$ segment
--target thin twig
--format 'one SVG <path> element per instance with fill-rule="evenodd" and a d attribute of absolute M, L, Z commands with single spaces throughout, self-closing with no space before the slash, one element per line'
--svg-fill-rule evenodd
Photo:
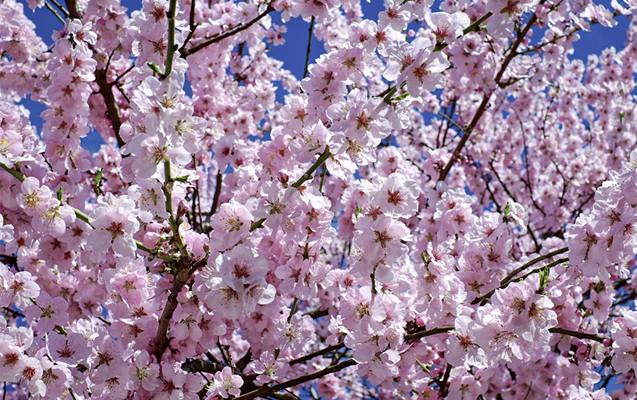
<path fill-rule="evenodd" d="M 330 374 L 336 372 L 358 363 L 353 359 L 349 359 L 335 365 L 298 378 L 293 379 L 273 386 L 264 386 L 258 389 L 243 395 L 237 397 L 233 400 L 249 400 L 258 397 L 262 397 L 279 392 L 280 391 L 312 380 L 317 379 Z"/>
<path fill-rule="evenodd" d="M 272 7 L 268 6 L 265 11 L 260 14 L 252 20 L 245 24 L 239 26 L 232 30 L 220 35 L 214 37 L 189 49 L 180 50 L 182 57 L 185 58 L 195 53 L 212 44 L 219 42 L 240 32 L 247 29 L 271 12 L 275 10 Z"/>
<path fill-rule="evenodd" d="M 565 247 L 546 254 L 538 257 L 524 264 L 512 272 L 503 279 L 499 287 L 480 297 L 473 300 L 471 304 L 473 305 L 482 303 L 483 304 L 494 294 L 496 290 L 506 288 L 510 282 L 514 280 L 515 276 L 529 267 L 541 261 L 552 257 L 556 255 L 562 254 L 568 251 L 568 247 Z M 560 263 L 567 261 L 561 261 Z"/>
<path fill-rule="evenodd" d="M 54 0 L 50 0 L 52 4 L 54 4 L 64 15 L 67 19 L 69 17 L 69 13 L 58 1 Z"/>
<path fill-rule="evenodd" d="M 562 328 L 557 327 L 549 328 L 549 332 L 559 334 L 570 336 L 581 339 L 587 339 L 595 341 L 601 343 L 607 338 L 593 334 L 570 330 Z"/>
<path fill-rule="evenodd" d="M 313 29 L 315 22 L 315 18 L 316 17 L 312 16 L 310 25 L 309 30 L 309 35 L 307 49 L 306 54 L 304 71 L 303 76 L 303 80 L 307 77 L 309 61 L 310 56 L 311 46 L 313 34 Z"/>
<path fill-rule="evenodd" d="M 61 17 L 59 13 L 46 1 L 45 4 L 46 7 L 64 24 L 65 24 L 65 19 Z"/>

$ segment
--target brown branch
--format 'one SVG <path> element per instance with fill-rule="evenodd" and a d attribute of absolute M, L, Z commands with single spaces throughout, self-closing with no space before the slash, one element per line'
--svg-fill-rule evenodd
<path fill-rule="evenodd" d="M 568 251 L 568 247 L 564 247 L 553 251 L 529 261 L 518 268 L 505 277 L 501 284 L 506 284 L 515 278 L 515 276 L 529 267 L 539 262 L 557 255 L 565 253 Z"/>
<path fill-rule="evenodd" d="M 456 160 L 460 159 L 460 154 L 465 145 L 469 138 L 473 130 L 479 121 L 481 117 L 486 110 L 490 97 L 490 96 L 485 93 L 476 113 L 473 118 L 468 127 L 464 131 L 464 133 L 460 141 L 454 150 L 452 155 L 450 159 L 444 168 L 439 177 L 438 181 L 444 181 L 448 175 Z"/>
<path fill-rule="evenodd" d="M 428 330 L 417 330 L 405 336 L 405 341 L 408 342 L 415 341 L 425 337 L 448 332 L 454 329 L 454 327 L 449 326 L 447 327 L 441 327 L 435 328 Z"/>
<path fill-rule="evenodd" d="M 515 276 L 529 267 L 539 262 L 552 257 L 556 255 L 562 254 L 568 251 L 568 246 L 563 248 L 559 249 L 538 257 L 529 261 L 513 271 L 502 280 L 499 287 L 480 297 L 473 300 L 471 304 L 473 305 L 485 302 L 488 299 L 494 294 L 496 290 L 506 288 L 510 282 L 514 280 Z M 566 261 L 558 260 L 564 262 Z"/>
<path fill-rule="evenodd" d="M 450 375 L 450 374 L 452 367 L 448 362 L 447 364 L 443 378 L 442 382 L 440 384 L 440 388 L 441 394 L 443 398 L 447 396 L 449 388 L 448 386 L 448 382 Z"/>
<path fill-rule="evenodd" d="M 335 372 L 337 372 L 350 366 L 356 365 L 358 363 L 353 359 L 349 359 L 334 365 L 304 376 L 300 377 L 278 384 L 271 386 L 264 386 L 258 389 L 237 397 L 233 400 L 249 400 L 258 397 L 262 397 L 274 394 L 280 391 L 312 380 L 317 379 Z"/>
<path fill-rule="evenodd" d="M 316 17 L 312 16 L 310 25 L 309 30 L 309 35 L 307 49 L 306 54 L 304 71 L 303 76 L 303 80 L 307 77 L 309 61 L 310 54 L 311 50 L 311 46 L 313 34 L 313 30 L 315 22 L 315 18 Z"/>
<path fill-rule="evenodd" d="M 216 213 L 218 206 L 219 199 L 223 181 L 223 175 L 221 171 L 217 174 L 216 180 L 215 193 L 214 191 L 213 201 L 210 212 L 210 216 L 214 215 Z"/>
<path fill-rule="evenodd" d="M 461 152 L 480 119 L 486 110 L 491 95 L 484 92 L 482 101 L 472 120 L 458 144 L 454 150 L 452 156 L 441 173 L 438 181 L 444 181 L 455 163 L 460 157 Z M 535 23 L 537 19 L 537 15 L 534 13 L 530 18 L 525 27 L 518 35 L 515 42 L 511 48 L 494 80 L 498 86 L 503 87 L 501 80 L 506 69 L 515 56 L 520 54 L 516 51 L 531 28 Z M 543 4 L 546 0 L 540 0 L 539 5 Z"/>
<path fill-rule="evenodd" d="M 107 80 L 107 68 L 102 69 L 97 69 L 95 72 L 95 81 L 99 87 L 99 92 L 103 97 L 107 110 L 108 116 L 111 122 L 119 147 L 121 147 L 125 144 L 121 138 L 119 132 L 121 125 L 121 117 L 112 90 L 112 85 Z M 82 16 L 77 6 L 77 2 L 74 0 L 64 0 L 68 9 L 68 17 L 81 20 Z M 95 55 L 95 50 L 93 46 L 89 46 L 93 52 Z"/>
<path fill-rule="evenodd" d="M 68 14 L 70 18 L 82 20 L 82 15 L 79 10 L 77 6 L 77 2 L 74 0 L 65 0 L 66 5 L 68 9 Z"/>
<path fill-rule="evenodd" d="M 111 87 L 112 86 L 116 86 L 122 78 L 135 68 L 135 64 L 133 64 L 122 73 L 112 82 L 110 82 Z"/>
<path fill-rule="evenodd" d="M 339 349 L 345 346 L 343 342 L 340 342 L 334 345 L 328 346 L 322 349 L 301 357 L 290 361 L 288 363 L 290 366 L 308 361 L 318 356 L 330 353 Z"/>
<path fill-rule="evenodd" d="M 582 332 L 569 330 L 562 328 L 557 327 L 549 328 L 549 332 L 569 336 L 576 337 L 574 338 L 593 340 L 598 342 L 603 343 L 606 338 L 595 334 L 586 333 Z"/>
<path fill-rule="evenodd" d="M 207 258 L 203 258 L 193 264 L 191 259 L 183 259 L 177 264 L 176 268 L 178 269 L 177 273 L 174 277 L 173 284 L 161 317 L 159 318 L 157 332 L 154 340 L 153 349 L 153 353 L 159 363 L 167 345 L 168 340 L 167 335 L 169 326 L 178 304 L 177 297 L 183 287 L 198 268 L 206 264 Z"/>
<path fill-rule="evenodd" d="M 125 143 L 122 139 L 119 133 L 121 125 L 121 118 L 119 110 L 112 91 L 112 84 L 107 81 L 107 71 L 104 69 L 97 69 L 95 72 L 95 81 L 99 87 L 99 92 L 102 96 L 107 109 L 108 117 L 111 122 L 119 147 L 123 147 Z"/>
<path fill-rule="evenodd" d="M 513 280 L 515 282 L 521 281 L 532 275 L 536 273 L 540 273 L 541 271 L 545 269 L 549 269 L 560 264 L 568 262 L 570 260 L 567 258 L 563 258 L 555 261 L 542 267 L 529 272 L 526 274 L 520 277 Z"/>
<path fill-rule="evenodd" d="M 215 43 L 219 42 L 240 32 L 249 28 L 261 19 L 267 15 L 274 10 L 272 7 L 268 6 L 265 11 L 260 14 L 252 20 L 245 24 L 239 26 L 232 30 L 214 37 L 204 42 L 194 46 L 189 49 L 180 50 L 181 56 L 185 58 Z"/>
<path fill-rule="evenodd" d="M 179 50 L 180 52 L 185 49 L 186 45 L 190 42 L 198 25 L 195 21 L 195 9 L 196 11 L 195 4 L 196 4 L 195 0 L 191 0 L 189 18 L 189 32 L 184 42 L 180 48 Z"/>
<path fill-rule="evenodd" d="M 170 322 L 178 304 L 177 297 L 183 287 L 191 276 L 190 269 L 187 265 L 182 264 L 174 277 L 173 284 L 161 317 L 159 318 L 157 332 L 154 340 L 153 353 L 155 355 L 157 362 L 160 362 L 162 356 L 165 350 L 168 341 L 167 334 Z"/>
<path fill-rule="evenodd" d="M 262 386 L 255 389 L 254 382 L 255 375 L 249 375 L 239 374 L 244 379 L 245 387 L 249 392 L 238 397 L 234 400 L 246 400 L 268 396 L 276 398 L 283 393 L 278 392 L 341 370 L 350 366 L 358 364 L 355 360 L 350 358 L 319 371 L 284 382 L 270 386 Z M 191 360 L 182 364 L 182 369 L 188 373 L 199 372 L 216 373 L 222 369 L 223 365 L 213 358 L 213 361 L 197 360 Z M 337 350 L 346 346 L 341 342 L 335 344 L 288 362 L 290 366 L 308 361 L 314 358 Z M 424 337 L 447 332 L 453 330 L 455 327 L 441 327 L 428 330 L 418 331 L 405 336 L 405 342 L 414 341 Z"/>
<path fill-rule="evenodd" d="M 216 363 L 200 359 L 194 359 L 184 362 L 181 366 L 182 370 L 188 373 L 198 372 L 202 372 L 214 374 L 223 370 L 224 364 Z"/>

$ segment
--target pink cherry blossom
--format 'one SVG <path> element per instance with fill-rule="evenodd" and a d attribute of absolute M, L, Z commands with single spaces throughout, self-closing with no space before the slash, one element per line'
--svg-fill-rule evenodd
<path fill-rule="evenodd" d="M 241 392 L 239 388 L 244 384 L 243 379 L 237 375 L 233 375 L 230 367 L 225 366 L 222 371 L 216 373 L 212 385 L 210 386 L 209 393 L 210 396 L 219 396 L 225 399 L 231 396 L 238 396 Z"/>
<path fill-rule="evenodd" d="M 637 151 L 635 102 L 637 46 L 636 2 L 506 0 L 412 1 L 308 0 L 186 1 L 144 0 L 138 9 L 119 1 L 26 2 L 36 13 L 25 11 L 24 2 L 6 0 L 0 3 L 0 374 L 6 399 L 91 399 L 185 400 L 233 398 L 418 399 L 625 399 L 637 393 L 637 314 L 634 310 L 637 287 Z M 604 26 L 609 49 L 598 50 L 589 44 L 597 24 Z M 63 20 L 57 28 L 40 22 L 44 17 Z"/>

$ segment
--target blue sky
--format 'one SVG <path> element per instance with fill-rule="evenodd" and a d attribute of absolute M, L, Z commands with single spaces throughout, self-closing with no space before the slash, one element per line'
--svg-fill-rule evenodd
<path fill-rule="evenodd" d="M 284 45 L 274 47 L 269 51 L 272 57 L 282 60 L 285 68 L 289 70 L 300 79 L 303 73 L 308 35 L 309 22 L 298 18 L 290 20 L 287 24 L 288 31 L 283 35 L 286 41 Z M 573 57 L 582 59 L 585 63 L 589 54 L 600 54 L 603 49 L 613 46 L 618 49 L 623 47 L 629 22 L 627 17 L 621 16 L 616 19 L 620 23 L 614 28 L 605 28 L 600 25 L 593 26 L 591 32 L 580 32 L 581 39 L 575 43 Z M 32 12 L 28 8 L 24 0 L 20 0 L 24 5 L 26 15 L 33 20 L 36 25 L 36 31 L 47 44 L 52 44 L 51 36 L 53 31 L 61 29 L 62 24 L 50 11 L 43 7 Z M 26 99 L 21 102 L 31 111 L 31 122 L 40 130 L 44 121 L 39 116 L 45 107 L 40 104 Z M 371 0 L 370 2 L 362 1 L 364 17 L 371 19 L 377 19 L 378 12 L 384 9 L 383 2 L 379 0 Z M 82 141 L 82 145 L 91 152 L 97 151 L 102 143 L 101 137 L 95 132 L 91 132 L 88 137 Z M 324 52 L 322 43 L 313 38 L 310 63 Z M 122 0 L 122 5 L 132 10 L 139 9 L 141 5 L 141 0 Z M 279 16 L 274 12 L 272 21 L 278 25 L 282 24 Z M 611 10 L 610 0 L 595 1 L 604 5 Z M 281 101 L 284 93 L 277 93 L 277 99 Z M 438 5 L 440 1 L 436 1 L 434 7 Z M 539 32 L 535 36 L 541 36 Z"/>

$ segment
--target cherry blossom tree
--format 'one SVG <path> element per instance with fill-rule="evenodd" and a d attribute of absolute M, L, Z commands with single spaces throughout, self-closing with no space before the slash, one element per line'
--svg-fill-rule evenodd
<path fill-rule="evenodd" d="M 143 0 L 141 10 L 130 10 L 119 0 L 26 0 L 3 0 L 0 5 L 0 377 L 4 399 L 430 399 L 628 399 L 637 393 L 637 268 L 637 141 L 636 130 L 637 1 L 613 0 L 606 6 L 587 0 L 387 0 L 377 18 L 365 19 L 359 0 Z M 574 43 L 597 23 L 611 28 L 621 20 L 629 20 L 625 46 L 589 55 L 586 63 L 572 57 Z M 300 80 L 269 50 L 284 43 L 290 19 L 309 22 L 307 49 L 292 49 L 306 65 Z M 61 22 L 50 47 L 37 35 L 27 7 L 48 9 Z M 36 128 L 21 100 L 28 98 L 45 106 L 42 130 Z M 106 142 L 92 155 L 80 143 L 92 131 Z M 309 53 L 321 40 L 326 52 L 313 61 Z"/>

